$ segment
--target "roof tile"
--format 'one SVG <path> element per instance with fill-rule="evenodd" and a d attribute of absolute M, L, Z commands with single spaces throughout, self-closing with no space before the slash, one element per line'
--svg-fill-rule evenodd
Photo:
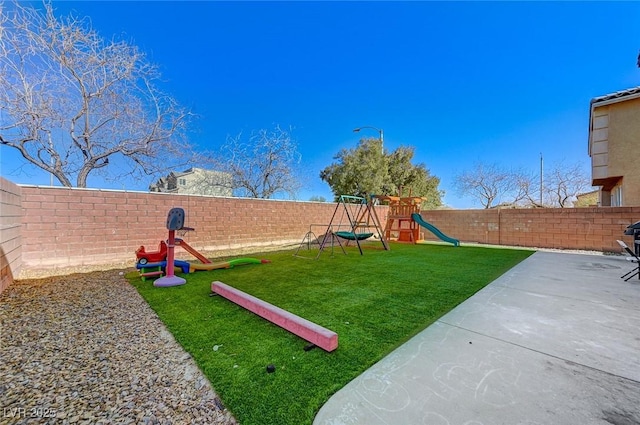
<path fill-rule="evenodd" d="M 611 93 L 601 96 L 595 97 L 591 100 L 591 104 L 599 102 L 605 101 L 622 98 L 628 96 L 640 93 L 640 86 L 631 88 Z"/>

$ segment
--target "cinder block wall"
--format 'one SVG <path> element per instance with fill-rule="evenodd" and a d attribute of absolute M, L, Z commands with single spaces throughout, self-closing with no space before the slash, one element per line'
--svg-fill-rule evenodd
<path fill-rule="evenodd" d="M 174 207 L 182 207 L 186 214 L 186 226 L 196 229 L 181 237 L 196 250 L 207 252 L 231 250 L 240 248 L 278 246 L 301 242 L 312 223 L 328 224 L 337 204 L 329 203 L 283 201 L 239 198 L 211 197 L 173 194 L 50 187 L 22 186 L 23 228 L 22 262 L 25 269 L 36 270 L 107 264 L 130 261 L 132 267 L 135 262 L 135 250 L 142 244 L 149 251 L 157 250 L 159 242 L 167 239 L 166 219 L 168 211 Z M 318 233 L 325 229 L 313 228 Z"/>
<path fill-rule="evenodd" d="M 15 276 L 19 274 L 22 266 L 21 253 L 22 246 L 21 229 L 21 219 L 22 215 L 21 198 L 21 188 L 13 183 L 1 177 L 0 178 L 0 293 L 13 282 Z"/>
<path fill-rule="evenodd" d="M 601 251 L 606 252 L 621 252 L 616 239 L 624 240 L 628 245 L 633 246 L 633 237 L 624 235 L 624 231 L 628 225 L 640 220 L 640 207 L 598 207 L 600 208 L 533 209 L 450 210 L 422 211 L 423 218 L 437 227 L 444 233 L 461 241 L 514 246 Z M 438 240 L 429 232 L 425 230 L 424 235 L 426 240 Z"/>
<path fill-rule="evenodd" d="M 334 203 L 303 202 L 181 195 L 170 194 L 18 185 L 0 178 L 2 279 L 0 289 L 6 288 L 14 277 L 34 271 L 54 274 L 88 266 L 104 266 L 119 263 L 134 265 L 134 252 L 142 244 L 150 251 L 156 250 L 159 242 L 167 238 L 166 217 L 168 210 L 180 206 L 186 210 L 186 224 L 196 229 L 182 237 L 194 248 L 205 253 L 225 252 L 245 248 L 260 249 L 300 243 L 312 224 L 317 224 L 313 229 L 318 237 L 330 221 L 336 207 Z M 603 207 L 572 209 L 446 210 L 422 212 L 423 217 L 448 235 L 469 242 L 518 246 L 620 252 L 616 239 L 622 239 L 632 246 L 634 238 L 622 235 L 626 226 L 640 220 L 640 207 Z M 387 207 L 378 207 L 378 214 L 384 226 Z M 426 240 L 437 240 L 431 233 L 423 229 Z M 335 218 L 346 218 L 339 210 Z"/>

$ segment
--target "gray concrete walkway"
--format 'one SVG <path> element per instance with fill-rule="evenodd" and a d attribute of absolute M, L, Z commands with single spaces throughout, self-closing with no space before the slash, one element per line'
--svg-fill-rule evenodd
<path fill-rule="evenodd" d="M 536 253 L 470 298 L 337 392 L 322 408 L 315 419 L 314 425 L 390 424 L 395 425 L 438 425 L 539 424 L 580 425 L 595 424 L 640 425 L 640 281 L 636 277 L 626 283 L 619 277 L 633 266 L 620 257 L 544 252 Z"/>

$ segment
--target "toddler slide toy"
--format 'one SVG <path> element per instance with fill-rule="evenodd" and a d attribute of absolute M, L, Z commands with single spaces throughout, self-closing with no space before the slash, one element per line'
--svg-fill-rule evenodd
<path fill-rule="evenodd" d="M 209 271 L 207 270 L 225 269 L 232 268 L 236 266 L 246 265 L 251 264 L 263 264 L 272 262 L 266 259 L 244 258 L 236 259 L 224 262 L 218 263 L 198 264 L 190 263 L 190 273 L 201 270 Z"/>

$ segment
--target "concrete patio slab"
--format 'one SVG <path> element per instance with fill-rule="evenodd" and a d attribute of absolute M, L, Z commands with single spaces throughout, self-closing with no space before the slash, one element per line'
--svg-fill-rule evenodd
<path fill-rule="evenodd" d="M 321 409 L 314 421 L 315 425 L 378 424 L 510 424 L 606 424 L 625 425 L 640 424 L 640 280 L 625 282 L 619 277 L 632 266 L 619 257 L 543 252 L 537 252 L 532 256 L 480 291 L 368 370 L 335 394 Z"/>

